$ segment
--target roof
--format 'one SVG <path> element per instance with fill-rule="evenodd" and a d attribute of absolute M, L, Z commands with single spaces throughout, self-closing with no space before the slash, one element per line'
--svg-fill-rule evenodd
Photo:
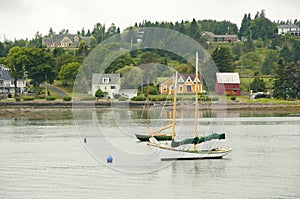
<path fill-rule="evenodd" d="M 216 73 L 216 79 L 218 83 L 226 84 L 230 83 L 235 84 L 240 84 L 239 74 L 237 73 Z"/>
<path fill-rule="evenodd" d="M 194 83 L 195 77 L 197 75 L 193 74 L 178 74 L 177 77 L 177 82 L 178 84 L 186 82 L 189 77 Z M 173 79 L 174 75 L 172 75 L 172 76 L 168 78 L 164 81 L 160 84 L 165 84 L 168 80 Z M 198 78 L 201 84 L 200 76 L 199 74 Z M 179 81 L 181 78 L 183 81 L 184 82 Z"/>
<path fill-rule="evenodd" d="M 5 67 L 4 65 L 0 65 L 0 79 L 3 80 L 13 80 L 13 79 L 9 74 L 9 68 Z"/>
<path fill-rule="evenodd" d="M 299 26 L 294 24 L 286 24 L 282 25 L 278 25 L 277 28 L 299 28 Z"/>
<path fill-rule="evenodd" d="M 43 37 L 42 42 L 47 45 L 49 45 L 55 43 L 59 43 L 65 38 L 66 38 L 70 39 L 73 43 L 77 44 L 78 43 L 82 40 L 84 40 L 86 44 L 88 44 L 89 46 L 90 40 L 91 37 L 88 37 L 82 36 L 78 34 L 54 34 L 49 37 Z M 76 41 L 75 37 L 78 37 L 79 41 Z"/>
<path fill-rule="evenodd" d="M 237 37 L 237 35 L 226 35 L 228 34 L 224 35 L 215 35 L 214 33 L 207 31 L 206 30 L 203 34 L 208 36 L 212 38 L 228 38 Z"/>
<path fill-rule="evenodd" d="M 93 73 L 92 78 L 92 84 L 103 84 L 102 82 L 102 78 L 108 78 L 110 79 L 109 84 L 120 84 L 120 74 L 105 74 L 97 73 Z"/>

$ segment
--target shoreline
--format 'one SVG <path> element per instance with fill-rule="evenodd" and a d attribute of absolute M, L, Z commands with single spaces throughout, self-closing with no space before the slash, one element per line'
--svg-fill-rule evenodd
<path fill-rule="evenodd" d="M 73 108 L 85 108 L 89 107 L 96 108 L 108 108 L 113 107 L 120 108 L 124 107 L 125 108 L 139 108 L 145 106 L 145 101 L 136 101 L 130 102 L 126 101 L 122 102 L 100 101 L 34 101 L 18 102 L 10 101 L 12 102 L 7 101 L 3 102 L 0 101 L 0 109 L 28 108 L 47 109 L 64 108 L 68 109 Z M 226 109 L 227 110 L 257 110 L 255 109 L 264 110 L 276 110 L 280 109 L 289 110 L 300 110 L 300 104 L 296 103 L 291 103 L 281 104 L 271 103 L 253 102 L 249 103 L 245 102 L 233 102 L 216 102 L 211 104 L 207 103 L 201 104 L 199 108 L 201 110 L 207 110 L 211 109 L 218 110 L 218 109 L 222 110 Z M 194 109 L 194 103 L 190 103 L 184 102 L 186 103 L 179 103 L 179 108 Z M 164 106 L 166 102 L 149 102 L 149 106 L 158 108 Z M 168 104 L 164 107 L 172 110 L 172 103 L 167 102 Z"/>

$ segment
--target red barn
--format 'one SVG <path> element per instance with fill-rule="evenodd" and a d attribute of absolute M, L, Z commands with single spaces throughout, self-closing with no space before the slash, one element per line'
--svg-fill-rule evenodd
<path fill-rule="evenodd" d="M 237 73 L 216 73 L 215 88 L 215 93 L 221 95 L 228 93 L 235 94 L 236 96 L 240 96 L 241 94 L 240 87 L 240 83 L 239 74 Z"/>

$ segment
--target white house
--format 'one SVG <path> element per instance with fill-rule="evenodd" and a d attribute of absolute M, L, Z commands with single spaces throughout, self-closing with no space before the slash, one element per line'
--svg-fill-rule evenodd
<path fill-rule="evenodd" d="M 119 93 L 120 87 L 120 74 L 106 74 L 94 73 L 92 76 L 92 95 L 95 96 L 95 92 L 99 89 L 101 89 L 107 97 L 114 98 L 114 95 Z"/>
<path fill-rule="evenodd" d="M 281 35 L 288 34 L 296 36 L 300 36 L 300 30 L 299 26 L 292 24 L 288 24 L 284 25 L 278 25 L 277 27 L 278 31 L 278 35 Z"/>
<path fill-rule="evenodd" d="M 92 95 L 95 96 L 95 92 L 99 89 L 100 89 L 104 92 L 106 96 L 112 99 L 113 99 L 115 94 L 119 94 L 129 99 L 133 98 L 133 97 L 137 96 L 137 89 L 122 89 L 120 88 L 121 84 L 120 74 L 106 74 L 94 73 L 92 76 Z"/>
<path fill-rule="evenodd" d="M 3 94 L 7 94 L 9 93 L 14 94 L 15 90 L 14 80 L 9 74 L 9 68 L 5 67 L 4 65 L 0 65 L 0 93 Z M 17 80 L 17 85 L 18 93 L 22 93 L 25 91 L 26 83 L 25 79 L 21 79 Z"/>

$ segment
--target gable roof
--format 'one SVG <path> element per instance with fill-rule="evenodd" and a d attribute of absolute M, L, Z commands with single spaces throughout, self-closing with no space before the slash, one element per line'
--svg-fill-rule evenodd
<path fill-rule="evenodd" d="M 4 65 L 0 65 L 0 79 L 3 80 L 13 80 L 13 79 L 9 74 L 9 68 L 5 67 Z"/>
<path fill-rule="evenodd" d="M 283 25 L 278 25 L 277 28 L 298 28 L 300 27 L 294 24 L 285 24 Z"/>
<path fill-rule="evenodd" d="M 178 74 L 177 77 L 177 84 L 184 84 L 187 80 L 188 79 L 190 78 L 191 80 L 191 82 L 195 82 L 196 78 L 196 75 L 194 74 Z M 172 83 L 173 81 L 174 75 L 172 75 L 172 76 L 168 78 L 163 82 L 160 84 L 164 84 L 171 79 L 172 79 Z M 199 74 L 198 79 L 199 79 L 199 83 L 201 83 L 201 79 Z M 179 80 L 183 80 L 184 81 L 179 81 Z"/>
<path fill-rule="evenodd" d="M 92 84 L 103 84 L 102 82 L 102 78 L 109 78 L 110 80 L 109 84 L 120 84 L 120 74 L 105 74 L 97 73 L 93 73 L 92 78 Z"/>
<path fill-rule="evenodd" d="M 240 84 L 239 74 L 237 73 L 216 73 L 216 79 L 217 83 L 227 84 L 229 83 L 236 84 Z"/>

